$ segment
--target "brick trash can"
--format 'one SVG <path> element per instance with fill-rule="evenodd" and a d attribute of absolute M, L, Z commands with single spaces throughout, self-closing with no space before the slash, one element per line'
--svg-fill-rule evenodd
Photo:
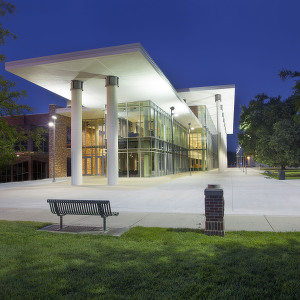
<path fill-rule="evenodd" d="M 224 204 L 223 189 L 221 189 L 220 185 L 208 185 L 204 192 L 205 196 L 205 215 L 206 219 L 205 224 L 205 231 L 204 231 L 206 235 L 211 235 L 224 236 L 225 232 L 224 231 Z"/>

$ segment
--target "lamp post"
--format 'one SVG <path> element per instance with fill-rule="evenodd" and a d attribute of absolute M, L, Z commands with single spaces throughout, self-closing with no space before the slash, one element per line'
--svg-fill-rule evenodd
<path fill-rule="evenodd" d="M 57 116 L 54 115 L 51 117 L 53 121 L 51 122 L 49 122 L 49 127 L 53 127 L 53 180 L 51 181 L 55 182 L 56 181 L 55 178 L 55 128 Z"/>
<path fill-rule="evenodd" d="M 189 149 L 188 154 L 190 157 L 189 162 L 190 162 L 189 166 L 190 172 L 190 177 L 191 175 L 191 165 L 192 161 L 191 158 L 191 154 L 190 149 L 191 151 L 190 146 L 190 135 L 191 127 L 191 123 L 188 123 L 189 127 Z"/>
<path fill-rule="evenodd" d="M 171 114 L 171 129 L 172 145 L 172 173 L 175 174 L 174 169 L 174 147 L 173 132 L 173 120 L 174 114 L 173 112 L 175 108 L 174 107 L 173 105 L 171 108 L 170 106 Z"/>
<path fill-rule="evenodd" d="M 250 156 L 247 156 L 247 166 L 250 167 Z"/>

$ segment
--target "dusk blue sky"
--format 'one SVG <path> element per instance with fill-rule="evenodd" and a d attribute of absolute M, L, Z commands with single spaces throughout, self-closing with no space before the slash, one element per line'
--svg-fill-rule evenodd
<path fill-rule="evenodd" d="M 96 0 L 25 0 L 14 0 L 17 10 L 16 15 L 0 18 L 3 24 L 19 37 L 16 41 L 10 40 L 6 45 L 1 47 L 0 52 L 6 55 L 8 61 L 97 48 L 140 42 L 152 58 L 176 88 L 183 88 L 232 84 L 236 85 L 235 126 L 237 130 L 241 104 L 246 104 L 256 95 L 263 92 L 271 96 L 283 95 L 283 99 L 292 93 L 293 81 L 282 82 L 278 76 L 279 71 L 283 68 L 300 71 L 300 38 L 300 24 L 299 20 L 300 0 L 179 0 L 116 0 L 112 1 Z M 9 79 L 16 81 L 19 89 L 26 89 L 29 95 L 21 102 L 32 105 L 37 113 L 47 112 L 50 102 L 65 106 L 65 101 L 60 97 L 4 71 L 3 65 L 0 73 Z M 235 129 L 234 135 L 228 139 L 228 149 L 235 150 L 237 143 Z"/>

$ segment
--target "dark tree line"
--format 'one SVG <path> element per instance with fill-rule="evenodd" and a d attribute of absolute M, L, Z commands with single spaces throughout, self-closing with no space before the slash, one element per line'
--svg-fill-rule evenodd
<path fill-rule="evenodd" d="M 293 93 L 288 99 L 282 100 L 280 96 L 276 97 L 270 97 L 264 94 L 257 95 L 254 99 L 249 102 L 248 106 L 242 106 L 242 111 L 240 117 L 240 130 L 238 134 L 238 140 L 246 155 L 252 155 L 256 161 L 270 165 L 279 166 L 283 169 L 288 166 L 296 166 L 300 165 L 300 119 L 299 115 L 300 109 L 300 82 L 298 79 L 300 73 L 287 70 L 282 70 L 279 75 L 284 80 L 288 78 L 296 78 Z"/>
<path fill-rule="evenodd" d="M 0 167 L 13 163 L 16 158 L 16 145 L 22 148 L 21 145 L 29 139 L 33 139 L 36 147 L 39 148 L 44 138 L 43 138 L 42 134 L 46 132 L 40 128 L 38 128 L 34 131 L 26 132 L 21 128 L 8 125 L 3 117 L 23 114 L 31 111 L 31 108 L 27 105 L 23 104 L 19 104 L 19 101 L 26 96 L 26 91 L 15 91 L 16 83 L 5 79 L 3 76 L 0 76 Z M 10 15 L 14 15 L 16 11 L 16 7 L 9 2 L 0 0 L 0 17 L 6 17 Z M 0 46 L 4 46 L 7 39 L 11 38 L 16 40 L 17 36 L 4 27 L 0 21 Z M 4 55 L 0 53 L 0 60 L 3 64 L 6 59 Z"/>

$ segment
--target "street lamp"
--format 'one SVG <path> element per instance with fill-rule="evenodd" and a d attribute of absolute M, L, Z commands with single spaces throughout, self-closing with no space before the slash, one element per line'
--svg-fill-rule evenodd
<path fill-rule="evenodd" d="M 174 147 L 173 132 L 173 120 L 174 114 L 173 112 L 175 108 L 174 107 L 173 105 L 171 108 L 170 106 L 171 114 L 171 126 L 172 142 L 172 171 L 173 175 L 175 173 L 174 170 Z"/>
<path fill-rule="evenodd" d="M 54 115 L 51 117 L 53 121 L 51 122 L 49 122 L 49 127 L 53 127 L 53 182 L 57 181 L 55 179 L 55 128 L 57 116 Z"/>
<path fill-rule="evenodd" d="M 247 164 L 249 168 L 250 165 L 250 156 L 247 156 Z"/>

